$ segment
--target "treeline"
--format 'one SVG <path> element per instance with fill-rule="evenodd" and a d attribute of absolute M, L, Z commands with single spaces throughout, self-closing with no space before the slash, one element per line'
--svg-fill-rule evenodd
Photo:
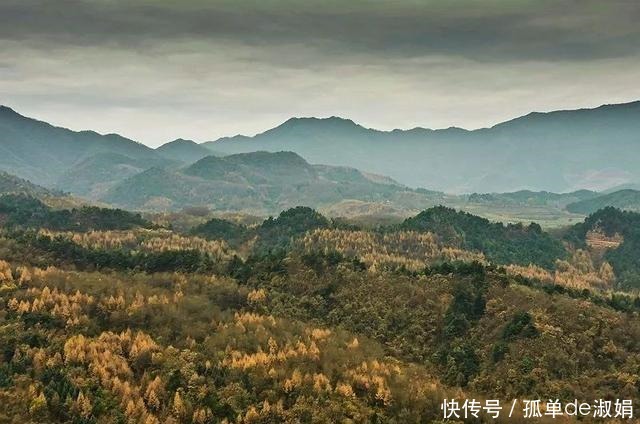
<path fill-rule="evenodd" d="M 390 234 L 414 232 L 433 235 L 441 247 L 482 253 L 489 261 L 499 264 L 517 264 L 524 265 L 535 264 L 551 270 L 557 260 L 568 256 L 561 242 L 542 230 L 538 224 L 533 223 L 529 225 L 492 223 L 485 219 L 466 213 L 443 207 L 434 207 L 406 220 L 399 226 L 380 227 L 371 234 Z M 254 251 L 265 252 L 271 250 L 292 248 L 294 240 L 315 230 L 339 230 L 343 231 L 339 244 L 348 243 L 350 247 L 336 250 L 353 250 L 354 245 L 365 246 L 369 243 L 347 242 L 347 234 L 359 232 L 363 236 L 369 236 L 356 226 L 329 220 L 310 208 L 298 207 L 283 212 L 276 218 L 269 218 L 260 225 L 250 228 L 218 219 L 214 219 L 193 229 L 192 234 L 211 239 L 220 238 L 233 241 L 236 245 L 251 239 L 255 240 Z M 339 234 L 328 231 L 323 234 L 331 236 Z M 366 254 L 374 255 L 368 246 Z M 452 250 L 451 255 L 462 255 Z"/>
<path fill-rule="evenodd" d="M 381 227 L 378 232 L 392 234 L 402 230 L 434 235 L 441 246 L 465 251 L 482 253 L 490 261 L 498 264 L 537 265 L 553 270 L 556 260 L 566 258 L 567 253 L 560 242 L 546 233 L 536 224 L 529 225 L 492 223 L 485 219 L 443 207 L 434 207 L 406 220 L 399 226 Z M 280 249 L 292 249 L 295 240 L 314 230 L 325 229 L 339 229 L 352 232 L 360 229 L 329 220 L 309 207 L 297 207 L 282 212 L 278 217 L 266 219 L 261 225 L 249 227 L 220 219 L 213 219 L 190 230 L 189 234 L 212 240 L 224 240 L 235 248 L 250 245 L 249 252 L 262 253 Z M 154 226 L 139 215 L 121 210 L 89 207 L 67 210 L 53 210 L 35 198 L 22 195 L 5 195 L 0 198 L 0 213 L 4 227 L 45 228 L 58 231 L 86 232 L 92 230 L 125 230 L 135 228 L 150 228 Z"/>
<path fill-rule="evenodd" d="M 454 210 L 443 206 L 439 206 L 424 211 L 412 218 L 408 218 L 400 225 L 400 229 L 434 233 L 440 237 L 444 244 L 472 251 L 480 251 L 491 261 L 498 264 L 514 264 L 525 265 L 534 264 L 547 268 L 553 268 L 556 260 L 565 258 L 567 253 L 561 243 L 542 230 L 538 224 L 532 222 L 530 225 L 493 223 L 486 219 L 464 212 Z"/>
<path fill-rule="evenodd" d="M 28 263 L 35 266 L 45 267 L 50 265 L 59 266 L 70 266 L 82 270 L 99 270 L 140 271 L 149 273 L 164 272 L 203 273 L 220 272 L 224 269 L 226 261 L 218 256 L 196 249 L 190 249 L 147 251 L 123 249 L 93 248 L 83 246 L 64 236 L 52 236 L 38 233 L 32 230 L 26 231 L 17 231 L 6 233 L 0 240 L 0 251 L 5 259 L 14 260 Z"/>
<path fill-rule="evenodd" d="M 185 270 L 211 270 L 211 262 L 192 251 L 208 251 L 213 262 L 226 262 L 235 254 L 246 258 L 252 255 L 263 255 L 281 250 L 287 252 L 297 249 L 335 251 L 375 268 L 419 270 L 438 261 L 477 260 L 500 265 L 510 265 L 512 271 L 573 287 L 631 290 L 640 288 L 640 219 L 638 214 L 606 208 L 588 217 L 584 222 L 567 229 L 562 239 L 552 236 L 534 223 L 529 225 L 493 223 L 477 216 L 443 207 L 430 208 L 396 226 L 381 226 L 374 230 L 364 230 L 340 221 L 330 220 L 309 207 L 295 207 L 255 225 L 249 226 L 214 218 L 187 231 L 183 236 L 175 233 L 172 252 L 155 252 L 131 255 L 132 248 L 91 247 L 92 252 L 84 254 L 77 249 L 72 256 L 67 244 L 60 242 L 39 245 L 39 249 L 57 253 L 60 261 L 72 261 L 83 268 L 93 260 L 97 268 L 144 269 L 142 262 L 148 255 L 150 261 L 157 257 L 164 261 L 174 261 Z M 157 227 L 139 215 L 116 209 L 89 207 L 67 210 L 53 210 L 34 198 L 21 195 L 0 196 L 0 221 L 6 229 L 42 228 L 80 233 L 92 230 L 107 231 Z M 587 238 L 594 230 L 608 236 L 619 236 L 623 242 L 600 255 L 588 246 Z M 155 241 L 147 241 L 145 246 L 136 235 L 134 246 L 146 251 Z M 576 267 L 574 258 L 583 252 L 592 258 Z M 208 246 L 202 238 L 214 243 L 225 243 L 232 248 Z M 563 241 L 574 247 L 566 249 Z M 75 235 L 76 240 L 88 238 Z"/>
<path fill-rule="evenodd" d="M 46 205 L 36 198 L 21 194 L 7 194 L 0 197 L 0 222 L 6 227 L 41 228 L 62 231 L 116 230 L 124 230 L 139 227 L 148 228 L 153 227 L 151 223 L 140 216 L 120 209 L 112 209 L 87 206 L 72 209 L 54 210 Z"/>

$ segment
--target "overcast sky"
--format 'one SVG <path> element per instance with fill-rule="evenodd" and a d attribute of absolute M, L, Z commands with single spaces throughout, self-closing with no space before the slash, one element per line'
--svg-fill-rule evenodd
<path fill-rule="evenodd" d="M 93 129 L 103 133 L 116 132 L 152 146 L 180 137 L 204 141 L 239 133 L 251 135 L 277 125 L 292 116 L 343 116 L 369 127 L 381 129 L 458 126 L 468 128 L 483 127 L 533 111 L 588 107 L 640 99 L 640 0 L 507 0 L 317 1 L 239 0 L 219 1 L 53 0 L 0 0 L 0 102 L 24 114 L 74 129 Z"/>

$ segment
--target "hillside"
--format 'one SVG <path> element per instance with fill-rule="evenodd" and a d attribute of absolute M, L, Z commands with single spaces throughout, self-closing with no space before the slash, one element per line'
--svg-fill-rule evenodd
<path fill-rule="evenodd" d="M 185 168 L 173 171 L 154 168 L 128 178 L 108 191 L 102 200 L 122 207 L 159 210 L 179 209 L 188 206 L 207 206 L 217 210 L 236 210 L 267 214 L 300 204 L 315 207 L 339 202 L 348 199 L 371 201 L 389 200 L 402 203 L 414 199 L 421 199 L 422 204 L 429 203 L 429 196 L 409 190 L 389 179 L 369 175 L 350 168 L 311 165 L 299 156 L 290 152 L 267 153 L 266 151 L 222 157 L 208 156 Z"/>
<path fill-rule="evenodd" d="M 151 223 L 143 219 L 140 215 L 117 209 L 112 209 L 88 206 L 83 206 L 79 208 L 55 210 L 37 199 L 24 194 L 8 194 L 0 196 L 0 223 L 2 227 L 13 228 L 43 228 L 64 231 L 82 231 L 116 229 L 122 230 L 140 227 L 145 228 L 152 227 Z"/>
<path fill-rule="evenodd" d="M 185 207 L 206 205 L 218 210 L 250 211 L 255 214 L 267 215 L 287 207 L 303 204 L 314 206 L 324 206 L 347 200 L 357 200 L 371 202 L 393 202 L 396 207 L 414 209 L 433 204 L 429 199 L 435 192 L 417 192 L 407 189 L 390 178 L 345 167 L 312 165 L 296 154 L 280 152 L 254 152 L 218 158 L 212 156 L 209 150 L 191 141 L 179 139 L 153 150 L 131 140 L 115 135 L 101 135 L 91 131 L 76 132 L 22 116 L 11 109 L 3 107 L 0 112 L 0 170 L 15 171 L 18 176 L 97 202 L 110 202 L 123 207 L 154 210 L 171 210 Z"/>
<path fill-rule="evenodd" d="M 599 193 L 588 190 L 582 190 L 566 193 L 554 193 L 545 191 L 537 192 L 526 190 L 503 193 L 487 193 L 483 194 L 475 193 L 468 195 L 467 200 L 471 203 L 501 205 L 507 206 L 511 205 L 527 207 L 546 206 L 550 206 L 558 208 L 564 208 L 569 204 L 598 197 Z"/>
<path fill-rule="evenodd" d="M 296 152 L 310 162 L 353 167 L 361 170 L 389 176 L 405 185 L 449 192 L 503 192 L 521 190 L 563 192 L 581 189 L 601 190 L 624 183 L 640 181 L 640 172 L 636 166 L 640 153 L 638 138 L 640 131 L 640 102 L 624 104 L 607 105 L 592 109 L 534 113 L 488 128 L 471 131 L 454 128 L 435 130 L 420 128 L 409 130 L 379 131 L 362 127 L 352 121 L 335 117 L 323 119 L 313 118 L 293 118 L 275 128 L 253 137 L 233 137 L 205 143 L 207 147 L 229 154 L 259 150 L 276 151 L 286 150 Z"/>
<path fill-rule="evenodd" d="M 533 114 L 490 129 L 470 131 L 453 128 L 437 131 L 421 129 L 385 132 L 366 129 L 351 121 L 334 117 L 325 119 L 291 119 L 282 125 L 254 138 L 239 136 L 203 145 L 187 140 L 179 139 L 153 150 L 117 135 L 102 135 L 89 131 L 75 132 L 22 116 L 7 107 L 0 110 L 0 148 L 5 154 L 0 156 L 0 170 L 16 170 L 18 176 L 33 178 L 32 182 L 79 196 L 95 203 L 113 202 L 116 206 L 158 211 L 174 210 L 190 206 L 209 206 L 217 210 L 236 211 L 264 216 L 300 204 L 315 206 L 332 215 L 354 219 L 362 223 L 383 218 L 388 222 L 396 222 L 430 206 L 441 204 L 482 216 L 493 221 L 514 222 L 537 222 L 546 228 L 573 225 L 592 209 L 581 212 L 567 212 L 566 205 L 596 197 L 590 190 L 569 191 L 560 194 L 547 191 L 521 190 L 503 193 L 449 195 L 433 190 L 407 188 L 396 179 L 367 171 L 381 166 L 391 172 L 395 169 L 408 178 L 425 178 L 424 185 L 430 188 L 442 183 L 447 189 L 460 180 L 471 192 L 474 168 L 480 166 L 507 172 L 498 178 L 501 184 L 508 182 L 515 188 L 528 187 L 533 180 L 520 160 L 537 160 L 540 152 L 507 159 L 501 164 L 494 164 L 505 152 L 513 150 L 504 136 L 492 138 L 486 134 L 530 134 L 528 123 L 562 133 L 565 138 L 579 130 L 565 131 L 563 125 L 576 121 L 588 126 L 591 119 L 603 125 L 592 134 L 602 134 L 609 120 L 622 128 L 628 117 L 635 113 L 635 103 L 565 113 Z M 303 159 L 302 155 L 272 155 L 281 151 L 283 140 L 294 150 L 308 149 L 319 161 Z M 555 164 L 552 172 L 543 171 L 545 178 L 562 168 L 583 159 L 577 158 Z M 364 168 L 330 165 L 351 162 L 352 155 Z M 221 155 L 240 146 L 251 154 Z M 551 163 L 549 157 L 545 166 L 531 165 L 536 173 Z M 630 144 L 626 160 L 633 157 L 634 144 Z M 561 160 L 564 150 L 553 147 L 559 153 L 554 160 Z M 207 149 L 214 144 L 216 150 L 214 158 Z M 257 146 L 273 152 L 252 152 Z M 602 182 L 602 174 L 592 173 L 593 177 Z M 579 182 L 573 173 L 566 181 Z M 580 146 L 578 155 L 585 154 Z M 459 154 L 455 159 L 446 155 Z M 630 179 L 632 171 L 624 173 Z M 473 160 L 466 157 L 473 152 Z"/>
<path fill-rule="evenodd" d="M 538 224 L 532 223 L 530 225 L 493 223 L 486 219 L 467 213 L 440 206 L 426 210 L 411 218 L 406 219 L 399 227 L 404 230 L 433 233 L 446 245 L 452 246 L 471 251 L 480 251 L 490 260 L 499 264 L 518 264 L 523 265 L 536 264 L 546 268 L 553 268 L 556 260 L 564 258 L 566 253 L 561 243 L 551 237 L 547 233 L 543 232 Z"/>
<path fill-rule="evenodd" d="M 640 213 L 624 211 L 611 207 L 606 207 L 588 216 L 583 223 L 577 224 L 569 229 L 565 235 L 567 241 L 579 247 L 589 248 L 605 260 L 610 263 L 617 278 L 617 288 L 622 289 L 640 289 L 640 234 Z"/>
<path fill-rule="evenodd" d="M 153 166 L 170 165 L 170 161 L 163 158 L 151 158 L 144 160 L 109 152 L 92 155 L 78 162 L 61 174 L 54 186 L 73 194 L 96 200 L 100 198 L 115 184 L 129 177 L 137 174 Z"/>
<path fill-rule="evenodd" d="M 567 210 L 574 213 L 579 213 L 587 215 L 595 212 L 606 207 L 614 207 L 619 209 L 640 212 L 640 191 L 631 189 L 625 189 L 605 194 L 592 198 L 572 203 L 567 205 Z"/>
<path fill-rule="evenodd" d="M 69 221 L 51 220 L 39 202 L 9 196 L 21 214 L 33 217 L 20 226 L 1 221 L 0 260 L 0 379 L 0 421 L 41 422 L 195 422 L 319 422 L 438 422 L 443 399 L 501 399 L 506 406 L 514 399 L 531 399 L 544 392 L 564 403 L 579 399 L 638 398 L 635 375 L 640 348 L 639 297 L 595 289 L 576 289 L 512 273 L 486 264 L 481 254 L 452 249 L 437 240 L 441 234 L 422 232 L 428 226 L 439 232 L 438 222 L 454 223 L 468 234 L 493 235 L 483 220 L 436 207 L 408 222 L 421 232 L 389 227 L 383 232 L 340 227 L 308 208 L 289 209 L 251 229 L 218 221 L 200 228 L 211 240 L 149 226 L 143 219 L 122 211 L 92 209 L 84 213 L 68 212 Z M 613 230 L 625 232 L 636 221 L 620 224 L 632 215 L 608 212 L 587 222 L 609 220 Z M 253 246 L 254 252 L 243 260 L 225 237 Z M 524 422 L 522 405 L 516 405 L 513 421 Z M 495 236 L 486 242 L 505 243 Z"/>
<path fill-rule="evenodd" d="M 0 171 L 0 194 L 15 194 L 17 193 L 26 194 L 33 197 L 40 197 L 45 196 L 60 195 L 61 193 L 49 190 L 43 187 L 39 186 L 21 178 L 12 175 L 5 172 Z"/>
<path fill-rule="evenodd" d="M 92 131 L 73 131 L 23 116 L 8 107 L 0 106 L 0 169 L 46 187 L 53 186 L 56 180 L 76 164 L 98 153 L 118 154 L 129 158 L 148 160 L 158 158 L 157 154 L 151 149 L 134 141 L 115 134 L 102 135 Z"/>

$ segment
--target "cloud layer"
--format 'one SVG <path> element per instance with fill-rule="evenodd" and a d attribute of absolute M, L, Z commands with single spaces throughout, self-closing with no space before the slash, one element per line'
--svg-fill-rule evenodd
<path fill-rule="evenodd" d="M 0 3 L 0 101 L 22 112 L 75 128 L 92 128 L 105 132 L 118 131 L 154 146 L 177 136 L 205 140 L 236 133 L 256 133 L 295 115 L 341 115 L 377 128 L 457 125 L 471 128 L 488 125 L 529 111 L 590 106 L 640 98 L 640 33 L 640 4 L 634 0 L 591 1 L 504 0 L 388 1 L 182 1 L 60 0 L 56 1 L 6 0 Z"/>

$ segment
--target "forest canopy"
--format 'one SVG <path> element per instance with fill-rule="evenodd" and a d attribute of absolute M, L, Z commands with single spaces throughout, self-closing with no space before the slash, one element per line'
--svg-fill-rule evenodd
<path fill-rule="evenodd" d="M 296 207 L 252 226 L 214 218 L 181 232 L 124 211 L 95 208 L 58 211 L 30 197 L 0 197 L 3 218 L 0 239 L 0 396 L 3 406 L 0 421 L 17 418 L 22 422 L 92 423 L 343 422 L 435 422 L 441 418 L 440 404 L 445 398 L 514 399 L 543 394 L 559 399 L 638 398 L 637 359 L 640 353 L 640 298 L 629 282 L 629 263 L 617 258 L 638 257 L 633 241 L 636 215 L 606 209 L 565 232 L 563 241 L 534 225 L 503 225 L 437 206 L 399 225 L 365 229 L 328 219 L 309 207 Z M 590 245 L 595 229 L 620 244 L 603 252 Z M 547 248 L 543 262 L 526 261 L 531 256 Z"/>

